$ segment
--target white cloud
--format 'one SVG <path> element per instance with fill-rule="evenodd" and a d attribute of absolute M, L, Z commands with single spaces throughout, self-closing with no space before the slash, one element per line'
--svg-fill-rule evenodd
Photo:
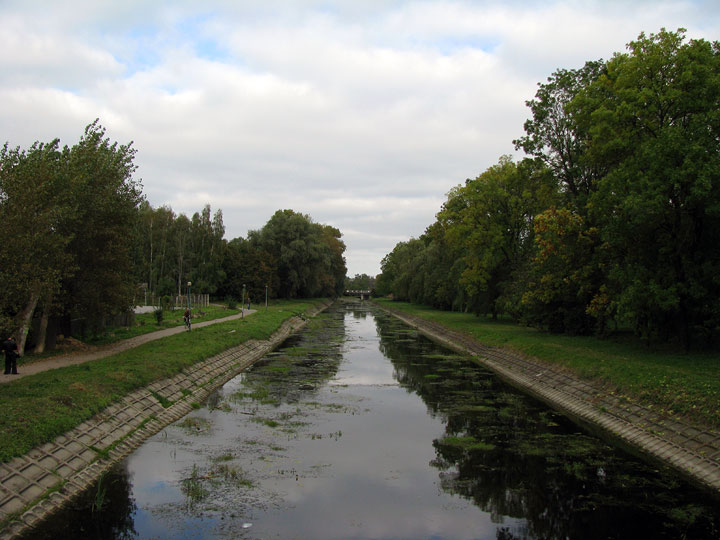
<path fill-rule="evenodd" d="M 7 0 L 0 7 L 0 70 L 0 129 L 12 146 L 60 137 L 68 145 L 77 140 L 86 124 L 99 117 L 111 137 L 123 143 L 134 139 L 144 190 L 153 206 L 168 204 L 177 212 L 191 214 L 207 204 L 223 209 L 228 238 L 261 227 L 278 208 L 294 208 L 345 232 L 349 273 L 378 273 L 380 259 L 401 240 L 420 235 L 433 220 L 449 188 L 495 164 L 501 154 L 515 152 L 511 141 L 521 135 L 527 112 L 524 103 L 553 70 L 612 55 L 640 33 L 687 26 L 690 36 L 716 40 L 720 10 L 714 3 L 699 1 L 626 2 L 374 1 L 160 2 L 97 3 L 88 0 L 50 4 Z"/>

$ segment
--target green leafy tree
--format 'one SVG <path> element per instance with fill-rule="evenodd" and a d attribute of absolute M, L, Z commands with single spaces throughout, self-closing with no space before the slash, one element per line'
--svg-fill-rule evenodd
<path fill-rule="evenodd" d="M 611 293 L 621 315 L 632 321 L 638 333 L 647 338 L 678 336 L 687 347 L 695 333 L 714 338 L 720 328 L 720 312 L 717 307 L 720 267 L 720 161 L 720 43 L 701 40 L 685 41 L 684 30 L 669 32 L 663 29 L 659 34 L 642 35 L 628 45 L 629 53 L 617 54 L 608 63 L 606 73 L 576 97 L 574 108 L 587 125 L 591 158 L 608 170 L 590 201 L 592 213 L 612 254 L 609 273 Z"/>
<path fill-rule="evenodd" d="M 0 218 L 3 231 L 3 260 L 14 262 L 1 270 L 9 294 L 2 306 L 4 325 L 11 325 L 18 338 L 20 349 L 24 348 L 30 322 L 38 306 L 42 307 L 39 343 L 42 349 L 47 319 L 53 307 L 67 316 L 84 317 L 97 321 L 103 316 L 127 309 L 131 305 L 135 287 L 131 256 L 132 233 L 141 196 L 139 184 L 133 180 L 135 150 L 129 145 L 118 145 L 105 138 L 105 131 L 96 121 L 87 127 L 83 136 L 75 146 L 60 150 L 58 140 L 48 144 L 35 143 L 28 151 L 12 150 L 5 145 L 0 156 Z"/>
<path fill-rule="evenodd" d="M 456 251 L 461 259 L 463 268 L 459 283 L 465 289 L 467 307 L 476 313 L 490 313 L 494 317 L 506 310 L 511 283 L 516 273 L 530 256 L 533 238 L 533 222 L 535 215 L 549 206 L 555 194 L 554 180 L 542 164 L 528 159 L 518 165 L 508 156 L 503 156 L 497 165 L 491 167 L 476 179 L 467 181 L 465 185 L 454 192 L 451 200 L 438 215 L 444 226 L 449 243 L 457 247 Z"/>
<path fill-rule="evenodd" d="M 215 293 L 224 278 L 222 266 L 224 243 L 223 238 L 225 231 L 221 209 L 212 216 L 210 205 L 206 205 L 201 212 L 193 215 L 191 222 L 191 243 L 192 261 L 189 274 L 190 279 L 200 292 Z"/>
<path fill-rule="evenodd" d="M 63 279 L 74 272 L 75 262 L 67 248 L 73 237 L 66 224 L 74 219 L 76 207 L 72 197 L 67 168 L 67 152 L 59 150 L 59 142 L 55 140 L 48 144 L 36 143 L 27 151 L 10 149 L 6 143 L 0 154 L 0 230 L 3 241 L 0 245 L 0 279 L 3 284 L 3 294 L 0 300 L 0 324 L 4 335 L 12 333 L 16 335 L 20 350 L 24 351 L 25 344 L 32 317 L 39 304 L 43 305 L 45 324 Z"/>
<path fill-rule="evenodd" d="M 345 283 L 345 290 L 372 290 L 375 288 L 375 284 L 376 278 L 363 273 L 364 274 L 356 274 L 351 278 L 347 276 Z"/>
<path fill-rule="evenodd" d="M 522 296 L 523 316 L 526 321 L 534 325 L 557 333 L 586 334 L 597 330 L 597 313 L 593 313 L 590 308 L 608 310 L 608 306 L 598 304 L 603 299 L 607 300 L 607 291 L 597 270 L 595 253 L 599 242 L 597 228 L 588 228 L 583 217 L 569 209 L 552 207 L 536 217 L 534 225 L 535 233 L 535 253 L 528 271 L 525 275 L 526 282 Z"/>
<path fill-rule="evenodd" d="M 244 286 L 246 292 L 255 303 L 265 298 L 265 289 L 267 285 L 269 298 L 277 297 L 279 286 L 279 280 L 276 265 L 272 255 L 260 249 L 244 238 L 236 238 L 227 243 L 222 264 L 225 277 L 218 291 L 224 297 L 231 297 L 240 301 Z"/>
<path fill-rule="evenodd" d="M 412 238 L 405 242 L 399 242 L 390 253 L 385 256 L 381 262 L 381 274 L 378 278 L 377 285 L 377 292 L 381 295 L 392 295 L 397 300 L 411 300 L 410 290 L 413 279 L 422 279 L 414 273 L 417 256 L 423 252 L 425 246 L 422 240 Z"/>
<path fill-rule="evenodd" d="M 559 332 L 582 333 L 602 331 L 608 318 L 612 316 L 611 303 L 605 303 L 603 312 L 599 311 L 599 299 L 606 296 L 607 267 L 598 257 L 602 252 L 594 215 L 590 215 L 588 203 L 600 180 L 609 168 L 606 162 L 591 159 L 588 138 L 589 126 L 584 115 L 575 108 L 576 97 L 606 73 L 606 63 L 600 60 L 587 62 L 581 69 L 560 69 L 554 72 L 545 84 L 540 84 L 534 99 L 526 102 L 533 116 L 525 124 L 526 136 L 515 141 L 516 148 L 520 148 L 546 165 L 555 180 L 562 197 L 540 221 L 540 233 L 547 236 L 543 241 L 551 243 L 567 240 L 565 226 L 573 224 L 572 231 L 584 240 L 571 245 L 580 249 L 570 254 L 566 249 L 547 249 L 539 248 L 523 271 L 524 287 L 513 283 L 514 296 L 522 298 L 521 315 L 527 322 Z M 596 309 L 589 309 L 592 302 Z"/>
<path fill-rule="evenodd" d="M 76 270 L 63 284 L 65 313 L 69 316 L 86 318 L 91 321 L 99 321 L 103 316 L 123 311 L 131 307 L 134 299 L 136 285 L 132 257 L 132 241 L 138 207 L 142 199 L 141 186 L 132 176 L 136 168 L 133 162 L 136 151 L 131 144 L 119 145 L 105 137 L 105 129 L 96 121 L 87 127 L 81 140 L 68 151 L 68 167 L 71 188 L 76 210 L 73 219 L 67 222 L 63 232 L 72 237 L 68 247 L 74 259 Z"/>
<path fill-rule="evenodd" d="M 526 135 L 514 141 L 516 148 L 522 149 L 529 155 L 542 161 L 551 172 L 566 196 L 565 203 L 576 212 L 585 214 L 588 197 L 595 190 L 597 179 L 605 172 L 605 163 L 587 160 L 587 134 L 588 126 L 577 117 L 571 105 L 576 96 L 602 75 L 607 67 L 602 60 L 588 62 L 580 69 L 559 69 L 549 77 L 547 83 L 540 84 L 534 99 L 526 102 L 532 113 L 532 118 L 527 120 L 524 125 Z"/>
<path fill-rule="evenodd" d="M 248 239 L 257 249 L 268 254 L 276 266 L 278 281 L 277 295 L 283 298 L 310 297 L 341 294 L 346 272 L 344 257 L 345 244 L 340 240 L 341 234 L 337 229 L 324 225 L 314 223 L 310 217 L 290 210 L 278 210 L 261 230 L 250 232 Z"/>

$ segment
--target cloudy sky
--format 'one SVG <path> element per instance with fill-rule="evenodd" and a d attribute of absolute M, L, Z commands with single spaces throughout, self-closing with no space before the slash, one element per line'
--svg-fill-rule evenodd
<path fill-rule="evenodd" d="M 111 138 L 121 143 L 134 142 L 144 194 L 154 207 L 165 205 L 189 216 L 207 204 L 223 211 L 227 239 L 246 235 L 248 230 L 261 228 L 277 209 L 291 208 L 342 230 L 349 273 L 378 274 L 382 257 L 400 241 L 423 234 L 452 187 L 480 174 L 503 154 L 519 156 L 512 146 L 529 114 L 524 102 L 534 96 L 536 85 L 558 68 L 578 68 L 587 60 L 610 57 L 641 33 L 685 27 L 690 37 L 720 40 L 720 3 L 713 1 L 627 1 L 273 0 L 139 1 L 68 0 L 64 1 L 0 0 L 0 141 L 23 147 L 60 137 L 62 144 L 75 144 L 89 123 L 98 117 Z"/>

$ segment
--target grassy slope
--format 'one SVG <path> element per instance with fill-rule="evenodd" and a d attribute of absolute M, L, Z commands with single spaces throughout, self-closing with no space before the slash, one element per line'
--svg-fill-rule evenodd
<path fill-rule="evenodd" d="M 107 344 L 164 329 L 184 325 L 183 317 L 184 309 L 164 310 L 163 315 L 163 320 L 158 324 L 154 313 L 139 314 L 135 315 L 136 326 L 112 329 L 102 335 L 90 338 L 87 342 L 96 345 Z M 231 310 L 221 305 L 213 305 L 205 307 L 192 309 L 193 316 L 192 320 L 193 324 L 225 317 L 241 313 L 239 309 Z"/>
<path fill-rule="evenodd" d="M 553 335 L 505 321 L 497 321 L 464 313 L 446 312 L 407 303 L 378 299 L 378 303 L 424 318 L 432 320 L 469 335 L 486 344 L 509 348 L 540 359 L 569 368 L 584 378 L 601 382 L 610 391 L 615 391 L 632 401 L 637 401 L 672 415 L 683 415 L 696 422 L 720 429 L 720 353 L 686 353 L 662 349 L 650 349 L 633 340 L 606 340 L 590 337 Z"/>
<path fill-rule="evenodd" d="M 4 462 L 54 438 L 81 423 L 125 395 L 154 381 L 172 376 L 190 365 L 251 339 L 267 339 L 287 319 L 316 305 L 319 301 L 289 301 L 275 304 L 266 313 L 263 309 L 245 319 L 221 323 L 164 338 L 112 356 L 83 364 L 49 371 L 26 377 L 0 386 L 0 406 L 4 419 L 0 426 L 0 462 Z"/>

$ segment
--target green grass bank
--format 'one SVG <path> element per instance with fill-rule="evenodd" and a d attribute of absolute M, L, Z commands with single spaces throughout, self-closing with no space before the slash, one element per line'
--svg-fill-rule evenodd
<path fill-rule="evenodd" d="M 100 335 L 89 338 L 86 342 L 93 345 L 103 345 L 164 329 L 183 325 L 184 308 L 180 308 L 172 310 L 164 310 L 162 319 L 159 324 L 154 313 L 135 314 L 135 325 L 128 327 L 115 328 L 104 332 Z M 213 320 L 235 314 L 240 313 L 240 309 L 229 309 L 225 306 L 215 304 L 205 307 L 192 309 L 192 324 Z"/>
<path fill-rule="evenodd" d="M 135 324 L 127 327 L 110 328 L 97 335 L 90 335 L 82 341 L 89 346 L 102 346 L 165 329 L 181 326 L 184 324 L 183 318 L 184 310 L 179 308 L 174 310 L 164 310 L 162 319 L 159 324 L 154 313 L 136 314 L 135 319 Z M 193 324 L 209 321 L 240 313 L 240 309 L 228 309 L 225 305 L 213 305 L 201 308 L 193 308 Z M 29 351 L 20 359 L 19 366 L 52 357 L 63 355 L 70 352 L 60 344 L 57 348 L 41 353 L 36 353 Z M 264 309 L 264 305 L 259 308 Z"/>
<path fill-rule="evenodd" d="M 720 352 L 687 353 L 664 348 L 649 348 L 633 339 L 622 336 L 606 339 L 581 336 L 554 335 L 507 321 L 498 321 L 465 313 L 439 311 L 431 308 L 383 299 L 374 299 L 378 304 L 438 323 L 468 335 L 485 344 L 510 349 L 571 370 L 582 378 L 598 384 L 608 393 L 614 392 L 628 400 L 637 402 L 671 416 L 684 417 L 693 422 L 715 429 L 720 428 Z"/>
<path fill-rule="evenodd" d="M 278 302 L 245 318 L 221 323 L 166 337 L 108 357 L 78 365 L 38 373 L 0 386 L 0 406 L 4 419 L 0 426 L 0 462 L 5 462 L 55 438 L 93 416 L 122 397 L 155 381 L 170 377 L 198 362 L 252 339 L 266 340 L 289 318 L 306 312 L 322 303 L 323 299 Z"/>

